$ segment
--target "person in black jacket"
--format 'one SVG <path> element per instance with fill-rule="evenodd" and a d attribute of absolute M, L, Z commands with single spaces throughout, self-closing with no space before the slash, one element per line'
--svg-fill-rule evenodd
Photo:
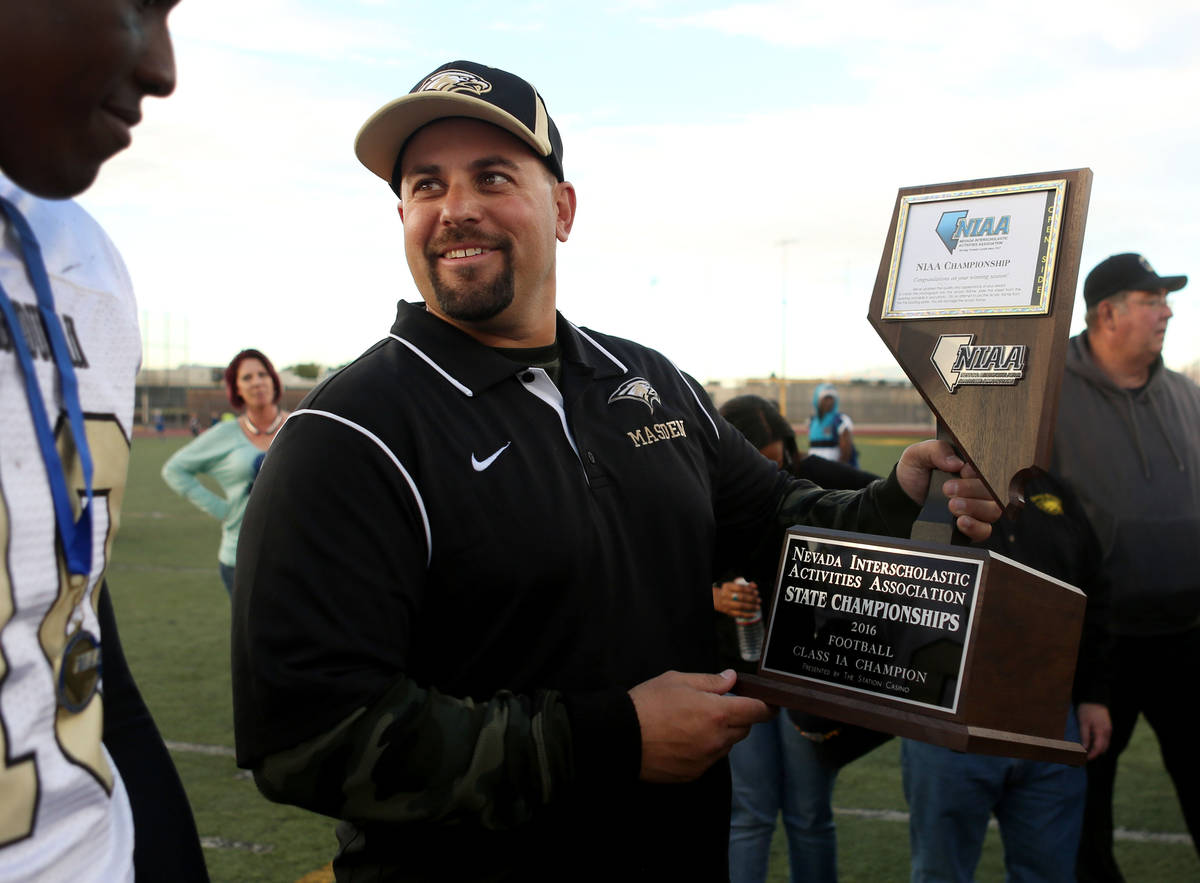
<path fill-rule="evenodd" d="M 733 747 L 729 755 L 732 787 L 732 806 L 730 824 L 730 878 L 733 883 L 759 883 L 766 879 L 771 841 L 781 814 L 787 840 L 790 880 L 811 883 L 833 883 L 837 878 L 837 847 L 832 800 L 837 768 L 824 760 L 824 738 L 842 738 L 851 728 L 834 721 L 792 711 L 753 726 L 747 738 Z M 830 489 L 861 489 L 879 477 L 835 460 L 799 454 L 793 428 L 772 403 L 756 395 L 741 395 L 726 401 L 718 412 L 765 457 L 787 473 Z M 742 657 L 737 638 L 738 620 L 760 620 L 771 602 L 774 573 L 745 572 L 728 574 L 712 587 L 718 644 L 722 664 L 739 671 L 755 672 L 758 661 Z"/>

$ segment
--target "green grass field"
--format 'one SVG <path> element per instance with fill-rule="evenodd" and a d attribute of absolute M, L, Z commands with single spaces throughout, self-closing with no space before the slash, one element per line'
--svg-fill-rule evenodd
<path fill-rule="evenodd" d="M 189 793 L 214 883 L 293 883 L 327 865 L 335 850 L 332 820 L 267 802 L 234 763 L 228 638 L 231 610 L 215 566 L 219 525 L 170 492 L 158 477 L 161 464 L 186 438 L 137 438 L 134 445 L 122 527 L 108 574 L 123 641 L 133 672 L 166 740 Z M 1121 761 L 1116 808 L 1117 826 L 1133 833 L 1117 840 L 1117 856 L 1129 881 L 1192 881 L 1200 879 L 1200 861 L 1187 838 L 1172 787 L 1162 770 L 1153 734 L 1143 724 Z M 835 793 L 842 881 L 907 881 L 908 847 L 904 800 L 900 788 L 897 740 L 893 740 L 842 771 Z M 859 438 L 864 468 L 886 473 L 905 440 Z M 984 881 L 1003 880 L 1002 853 L 997 833 L 990 831 L 977 879 Z M 786 881 L 786 860 L 781 836 L 776 836 L 770 880 Z M 329 877 L 315 874 L 312 883 Z"/>

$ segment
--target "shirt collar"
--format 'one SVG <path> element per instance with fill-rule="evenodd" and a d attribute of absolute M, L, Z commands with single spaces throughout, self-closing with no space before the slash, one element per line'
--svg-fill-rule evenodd
<path fill-rule="evenodd" d="M 400 301 L 390 333 L 468 395 L 474 395 L 512 376 L 521 369 L 512 361 L 480 343 L 468 334 L 427 311 L 424 303 Z M 628 371 L 622 363 L 589 335 L 569 322 L 560 314 L 556 314 L 556 332 L 563 360 L 582 365 L 598 378 L 622 375 Z"/>

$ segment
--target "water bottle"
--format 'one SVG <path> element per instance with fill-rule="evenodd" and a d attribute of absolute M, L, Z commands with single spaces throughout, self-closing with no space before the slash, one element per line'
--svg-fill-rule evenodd
<path fill-rule="evenodd" d="M 748 618 L 735 618 L 740 657 L 744 660 L 750 662 L 757 662 L 761 654 L 764 635 L 764 631 L 761 608 Z M 734 581 L 739 585 L 749 585 L 744 579 L 740 577 Z"/>

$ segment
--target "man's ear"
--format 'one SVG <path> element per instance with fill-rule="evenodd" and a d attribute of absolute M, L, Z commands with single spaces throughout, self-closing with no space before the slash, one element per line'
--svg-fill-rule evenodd
<path fill-rule="evenodd" d="M 1098 305 L 1098 316 L 1105 327 L 1113 327 L 1118 309 L 1118 303 L 1110 299 L 1102 300 Z"/>
<path fill-rule="evenodd" d="M 554 196 L 556 212 L 556 236 L 559 241 L 566 243 L 573 225 L 577 203 L 575 190 L 572 184 L 564 181 L 555 183 Z"/>

